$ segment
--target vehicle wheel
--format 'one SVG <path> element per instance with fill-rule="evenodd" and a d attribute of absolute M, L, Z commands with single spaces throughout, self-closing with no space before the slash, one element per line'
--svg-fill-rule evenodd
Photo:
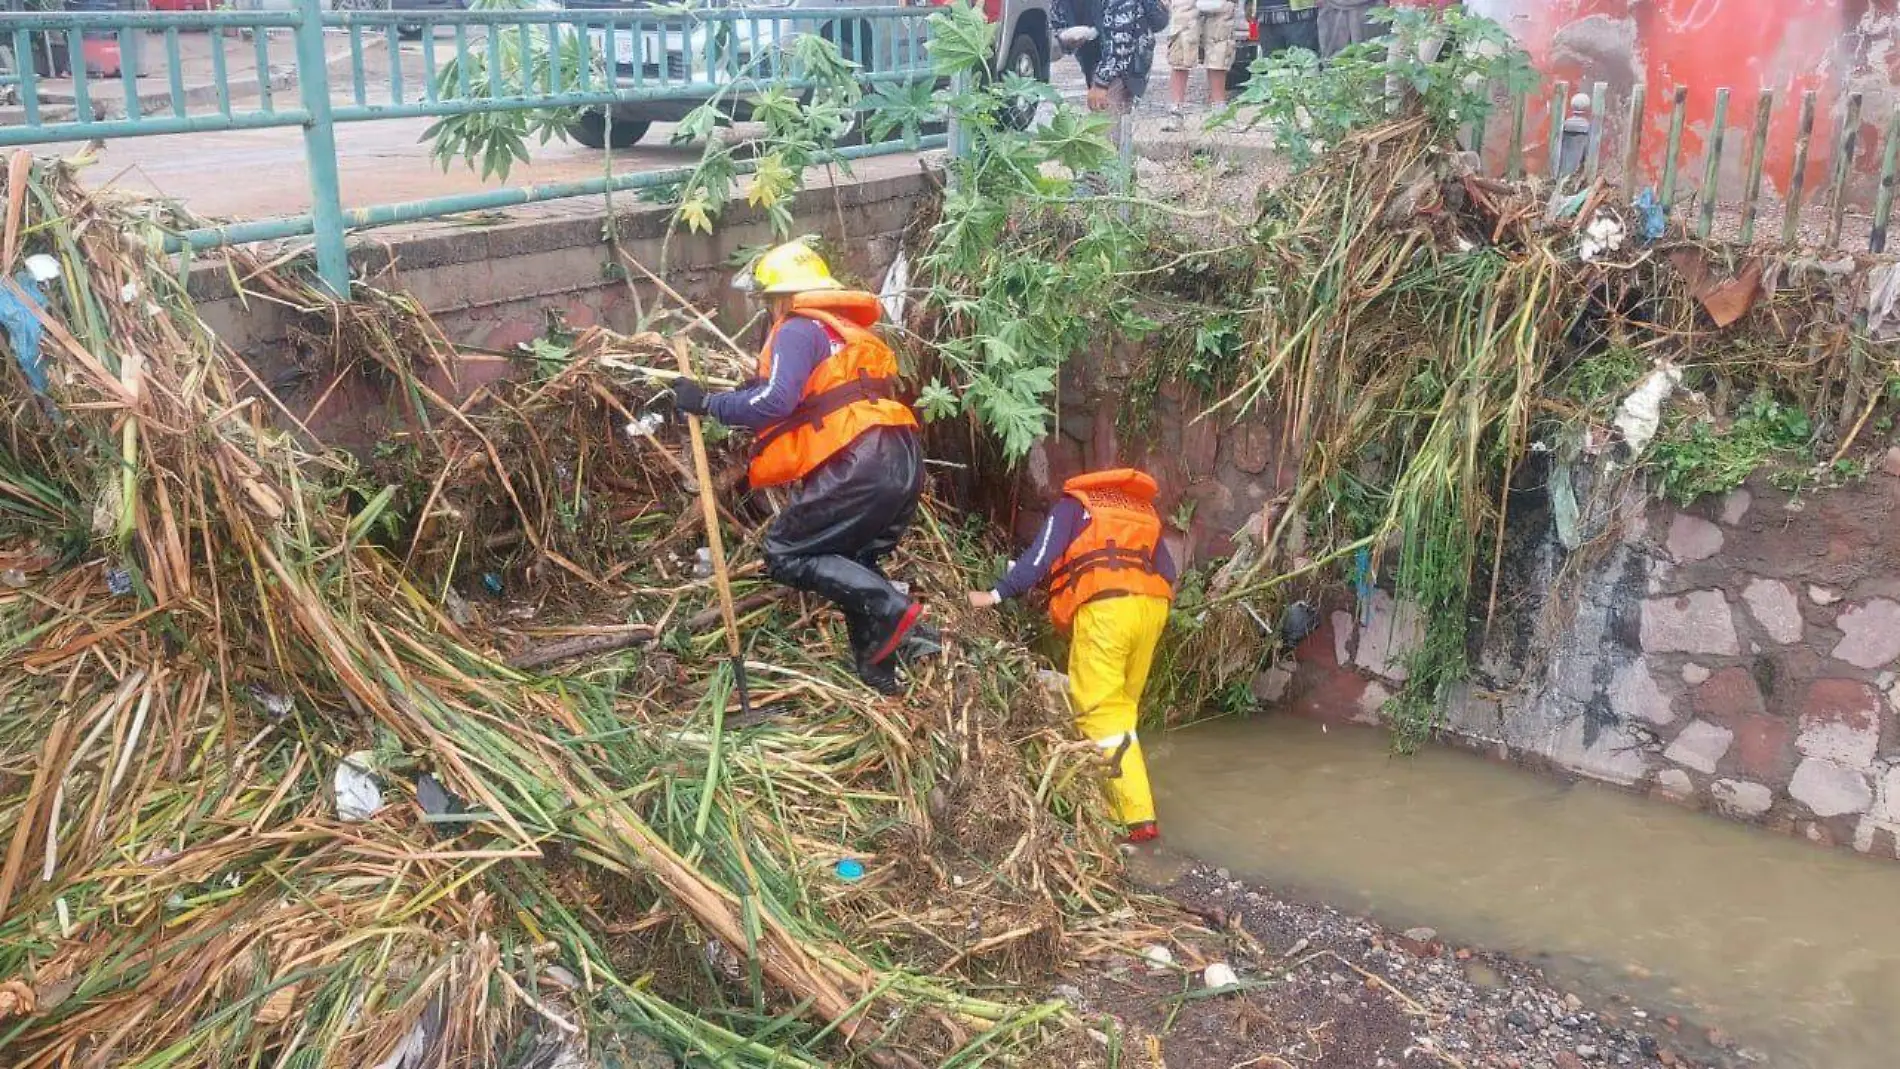
<path fill-rule="evenodd" d="M 425 27 L 421 23 L 398 24 L 398 34 L 401 39 L 408 40 L 419 40 L 423 35 Z"/>
<path fill-rule="evenodd" d="M 605 113 L 599 109 L 590 109 L 581 113 L 580 117 L 568 127 L 568 136 L 583 146 L 592 149 L 614 148 L 621 149 L 632 147 L 643 137 L 650 127 L 650 122 L 621 119 L 614 120 L 609 128 Z"/>
<path fill-rule="evenodd" d="M 1002 76 L 1016 74 L 1029 79 L 1047 81 L 1048 74 L 1042 50 L 1028 33 L 1019 33 L 1013 38 L 1002 68 Z M 1018 130 L 1027 129 L 1035 119 L 1036 103 L 1033 99 L 1022 99 L 1009 104 L 1003 118 L 1008 127 Z"/>

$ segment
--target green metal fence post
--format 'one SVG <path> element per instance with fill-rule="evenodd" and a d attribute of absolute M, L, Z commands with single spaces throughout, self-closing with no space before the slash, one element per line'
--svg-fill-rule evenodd
<path fill-rule="evenodd" d="M 304 128 L 304 144 L 311 196 L 311 212 L 318 276 L 323 285 L 337 297 L 348 300 L 350 279 L 339 186 L 338 167 L 325 46 L 321 0 L 297 0 L 298 22 L 295 29 L 296 67 L 302 102 L 307 118 Z"/>

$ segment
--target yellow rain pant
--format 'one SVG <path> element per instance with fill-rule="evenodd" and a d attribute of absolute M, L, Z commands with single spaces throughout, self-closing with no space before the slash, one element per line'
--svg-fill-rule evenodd
<path fill-rule="evenodd" d="M 1136 733 L 1139 701 L 1151 668 L 1153 656 L 1169 615 L 1169 601 L 1155 596 L 1125 595 L 1091 602 L 1078 609 L 1073 623 L 1069 665 L 1070 691 L 1079 730 L 1111 759 L 1109 787 L 1116 818 L 1130 826 L 1155 820 L 1155 808 L 1146 766 Z"/>

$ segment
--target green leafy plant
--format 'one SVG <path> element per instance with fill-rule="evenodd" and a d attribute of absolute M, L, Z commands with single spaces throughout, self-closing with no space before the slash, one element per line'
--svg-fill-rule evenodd
<path fill-rule="evenodd" d="M 1318 56 L 1304 48 L 1271 53 L 1252 63 L 1248 87 L 1211 122 L 1215 125 L 1265 126 L 1273 133 L 1277 147 L 1296 166 L 1307 165 L 1355 129 L 1386 119 L 1392 102 L 1387 93 L 1396 87 L 1411 98 L 1413 107 L 1442 133 L 1451 133 L 1464 124 L 1481 121 L 1491 111 L 1496 87 L 1510 94 L 1528 92 L 1538 81 L 1527 57 L 1494 20 L 1460 13 L 1401 8 L 1375 15 L 1389 20 L 1392 39 L 1409 43 L 1444 39 L 1435 59 L 1426 59 L 1418 46 L 1389 48 L 1384 40 L 1351 45 L 1322 64 Z"/>
<path fill-rule="evenodd" d="M 748 203 L 765 210 L 775 233 L 781 238 L 790 236 L 792 198 L 804 187 L 807 170 L 816 165 L 834 166 L 849 175 L 849 162 L 835 150 L 858 126 L 862 91 L 857 80 L 859 65 L 845 59 L 832 39 L 808 32 L 791 39 L 789 78 L 817 84 L 802 94 L 770 78 L 772 58 L 762 54 L 680 122 L 671 140 L 678 145 L 701 139 L 706 147 L 692 174 L 679 190 L 676 220 L 694 232 L 710 232 L 719 213 L 730 200 L 742 174 L 741 146 L 714 138 L 715 129 L 728 122 L 737 96 L 751 97 L 751 120 L 765 124 L 765 135 L 743 146 L 751 172 L 744 196 Z"/>
<path fill-rule="evenodd" d="M 1704 419 L 1682 419 L 1669 437 L 1654 442 L 1649 452 L 1650 463 L 1659 480 L 1661 493 L 1685 506 L 1708 494 L 1723 493 L 1736 487 L 1776 455 L 1808 454 L 1813 439 L 1813 423 L 1805 412 L 1761 392 L 1750 399 L 1725 430 Z"/>
<path fill-rule="evenodd" d="M 435 94 L 442 100 L 487 98 L 554 84 L 559 71 L 558 92 L 579 91 L 584 70 L 596 84 L 605 76 L 581 35 L 568 26 L 523 24 L 522 28 L 490 27 L 499 64 L 491 69 L 490 52 L 475 48 L 442 66 L 435 75 Z M 436 162 L 446 171 L 460 160 L 487 179 L 506 179 L 515 163 L 528 161 L 530 139 L 543 146 L 556 139 L 565 140 L 584 108 L 476 112 L 442 117 L 420 135 Z M 533 5 L 527 0 L 470 0 L 471 11 L 530 10 Z"/>
<path fill-rule="evenodd" d="M 1585 409 L 1607 408 L 1615 403 L 1648 372 L 1650 365 L 1640 354 L 1626 347 L 1611 347 L 1602 352 L 1580 359 L 1567 368 L 1551 383 L 1550 391 L 1553 395 L 1567 399 Z"/>

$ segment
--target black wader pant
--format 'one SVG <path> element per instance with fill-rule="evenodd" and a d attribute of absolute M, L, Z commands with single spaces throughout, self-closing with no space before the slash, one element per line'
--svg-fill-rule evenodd
<path fill-rule="evenodd" d="M 902 622 L 913 602 L 886 578 L 880 565 L 894 550 L 916 517 L 922 488 L 921 445 L 915 429 L 880 426 L 865 433 L 810 473 L 793 492 L 791 501 L 769 528 L 763 545 L 767 573 L 781 584 L 822 597 L 835 604 L 845 617 L 852 647 L 861 661 L 886 643 Z"/>

